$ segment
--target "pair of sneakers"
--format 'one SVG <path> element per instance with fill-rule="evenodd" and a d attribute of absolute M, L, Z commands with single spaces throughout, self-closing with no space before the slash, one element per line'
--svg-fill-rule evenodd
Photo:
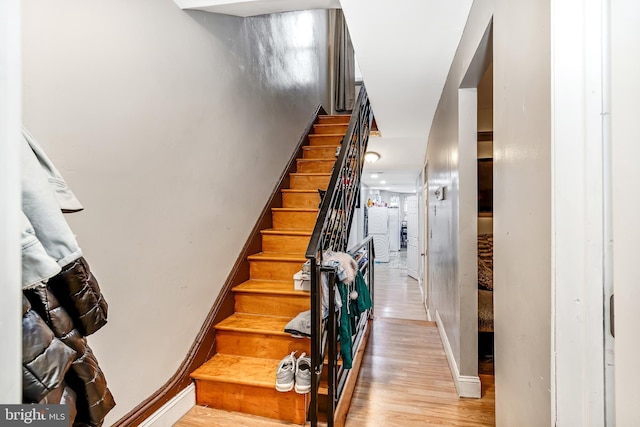
<path fill-rule="evenodd" d="M 276 390 L 280 392 L 286 392 L 290 391 L 295 387 L 296 394 L 304 394 L 310 392 L 311 388 L 311 359 L 304 352 L 297 360 L 295 356 L 296 350 L 289 355 L 283 358 L 278 365 L 276 376 Z"/>

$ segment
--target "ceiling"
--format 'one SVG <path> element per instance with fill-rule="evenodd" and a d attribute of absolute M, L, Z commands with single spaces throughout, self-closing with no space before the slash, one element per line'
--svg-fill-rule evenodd
<path fill-rule="evenodd" d="M 195 9 L 241 16 L 249 16 L 286 11 L 342 7 L 345 15 L 360 68 L 382 137 L 370 137 L 369 150 L 378 152 L 381 156 L 378 162 L 366 166 L 362 181 L 370 187 L 399 192 L 413 192 L 424 164 L 430 127 L 457 47 L 459 43 L 473 0 L 396 0 L 391 4 L 386 0 L 174 0 L 182 9 Z M 371 178 L 371 172 L 379 172 L 379 178 Z"/>
<path fill-rule="evenodd" d="M 390 186 L 390 191 L 411 192 L 416 189 L 418 176 L 424 165 L 428 137 L 432 122 L 456 49 L 458 45 L 472 4 L 472 0 L 443 1 L 439 0 L 406 0 L 394 1 L 391 8 L 387 0 L 340 0 L 347 21 L 359 65 L 373 108 L 381 138 L 370 138 L 369 149 L 382 155 L 378 162 L 366 166 L 363 182 L 373 188 L 385 189 Z M 372 179 L 369 174 L 374 171 L 382 171 L 387 184 L 380 184 L 380 178 Z"/>
<path fill-rule="evenodd" d="M 199 10 L 216 13 L 239 16 L 243 17 L 290 11 L 317 9 L 327 9 L 340 8 L 340 4 L 338 0 L 173 0 L 180 8 L 185 9 Z"/>

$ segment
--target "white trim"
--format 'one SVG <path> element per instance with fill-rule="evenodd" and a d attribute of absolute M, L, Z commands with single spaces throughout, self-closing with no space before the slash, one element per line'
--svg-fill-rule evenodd
<path fill-rule="evenodd" d="M 640 138 L 637 111 L 637 101 L 640 96 L 640 83 L 637 77 L 640 70 L 640 57 L 628 53 L 637 51 L 640 44 L 640 27 L 637 20 L 640 15 L 640 3 L 636 0 L 612 0 L 606 2 L 609 8 L 610 64 L 610 138 L 607 142 L 611 161 L 610 168 L 611 198 L 606 201 L 612 204 L 605 206 L 611 218 L 611 271 L 615 293 L 615 333 L 614 346 L 607 349 L 614 352 L 615 369 L 613 405 L 609 408 L 615 419 L 607 425 L 628 426 L 638 426 L 638 385 L 640 381 L 640 373 L 637 362 L 640 351 L 640 343 L 638 339 L 638 326 L 640 322 L 640 270 L 638 266 L 638 256 L 637 243 L 640 238 L 640 228 L 637 222 L 637 213 L 640 208 L 637 186 L 639 171 L 637 161 L 640 156 L 640 146 L 636 143 Z"/>
<path fill-rule="evenodd" d="M 208 12 L 219 13 L 244 17 L 284 12 L 317 9 L 336 9 L 340 8 L 340 4 L 338 0 L 174 0 L 177 6 L 182 9 L 199 10 Z"/>
<path fill-rule="evenodd" d="M 602 11 L 605 0 L 551 0 L 551 57 L 552 243 L 552 266 L 551 425 L 571 425 L 605 426 L 604 359 L 605 326 L 604 305 L 604 224 L 603 209 L 605 161 L 603 157 L 603 121 L 607 116 L 603 101 L 603 42 Z"/>
<path fill-rule="evenodd" d="M 20 235 L 21 229 L 20 206 L 20 159 L 21 95 L 21 2 L 17 0 L 0 1 L 0 71 L 0 143 L 0 296 L 0 312 L 2 316 L 0 323 L 0 334 L 3 344 L 3 350 L 0 354 L 0 402 L 16 404 L 22 402 L 22 377 L 21 373 L 22 349 L 22 333 L 21 318 L 22 312 Z"/>
<path fill-rule="evenodd" d="M 424 302 L 424 306 L 426 311 L 427 319 L 427 321 L 432 322 L 433 320 L 431 313 L 428 306 L 427 306 L 426 302 Z"/>
<path fill-rule="evenodd" d="M 191 384 L 175 396 L 148 418 L 140 424 L 140 427 L 168 427 L 172 426 L 190 410 L 190 409 L 195 406 L 196 392 L 195 394 L 195 384 Z"/>
<path fill-rule="evenodd" d="M 457 392 L 459 397 L 472 398 L 481 398 L 481 384 L 479 376 L 468 376 L 460 375 L 459 370 L 444 327 L 438 311 L 436 309 L 436 322 L 442 343 L 444 348 Z"/>

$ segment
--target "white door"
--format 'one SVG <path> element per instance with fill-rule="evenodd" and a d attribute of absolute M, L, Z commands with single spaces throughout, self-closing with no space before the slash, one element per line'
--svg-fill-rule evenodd
<path fill-rule="evenodd" d="M 419 252 L 418 244 L 419 240 L 418 206 L 418 200 L 417 196 L 409 196 L 407 199 L 407 263 L 408 275 L 418 280 L 419 280 L 418 266 Z"/>
<path fill-rule="evenodd" d="M 629 53 L 640 50 L 640 28 L 637 23 L 640 18 L 640 3 L 636 0 L 611 0 L 611 153 L 613 252 L 613 286 L 615 301 L 615 341 L 615 426 L 638 426 L 638 385 L 640 381 L 640 371 L 638 367 L 638 356 L 640 349 L 638 330 L 640 323 L 640 275 L 639 260 L 640 224 L 638 220 L 640 211 L 640 191 L 637 186 L 640 181 L 640 129 L 638 125 L 640 90 L 640 56 Z"/>

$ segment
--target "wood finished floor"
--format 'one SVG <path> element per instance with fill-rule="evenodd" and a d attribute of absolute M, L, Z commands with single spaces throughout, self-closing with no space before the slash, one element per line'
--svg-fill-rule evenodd
<path fill-rule="evenodd" d="M 495 394 L 493 375 L 480 375 L 482 383 L 482 399 L 464 399 L 458 398 L 435 322 L 427 322 L 418 282 L 407 276 L 403 262 L 388 264 L 377 264 L 375 271 L 376 288 L 375 295 L 375 319 L 346 421 L 346 427 L 390 427 L 427 426 L 431 425 L 461 427 L 495 426 Z M 289 423 L 201 407 L 195 407 L 175 425 L 181 427 L 227 426 L 272 427 L 293 425 Z"/>

